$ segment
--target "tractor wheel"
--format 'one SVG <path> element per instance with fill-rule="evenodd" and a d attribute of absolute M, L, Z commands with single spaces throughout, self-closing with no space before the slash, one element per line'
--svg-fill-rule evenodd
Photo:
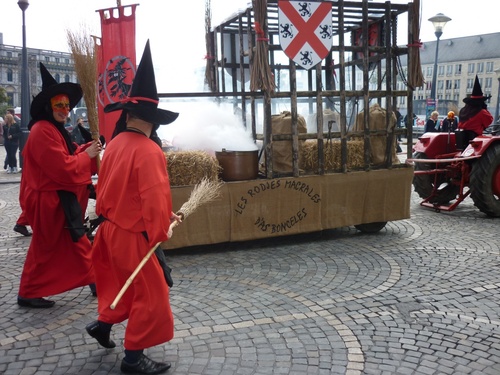
<path fill-rule="evenodd" d="M 500 217 L 500 143 L 497 143 L 488 149 L 477 162 L 474 163 L 471 170 L 469 187 L 471 192 L 471 197 L 476 207 L 482 212 L 491 217 Z"/>
<path fill-rule="evenodd" d="M 388 222 L 374 222 L 372 223 L 366 223 L 355 225 L 355 228 L 364 233 L 376 233 L 383 229 L 387 223 Z"/>
<path fill-rule="evenodd" d="M 437 181 L 438 190 L 435 195 L 429 202 L 433 204 L 446 204 L 456 198 L 459 192 L 459 186 L 452 183 L 450 179 L 441 173 L 437 177 Z M 413 184 L 415 191 L 422 199 L 428 198 L 433 192 L 435 181 L 435 175 L 431 174 L 415 174 L 413 180 Z M 435 164 L 431 163 L 423 163 L 415 162 L 415 171 L 427 171 L 435 168 Z M 412 155 L 414 159 L 427 159 L 426 153 L 416 152 Z"/>

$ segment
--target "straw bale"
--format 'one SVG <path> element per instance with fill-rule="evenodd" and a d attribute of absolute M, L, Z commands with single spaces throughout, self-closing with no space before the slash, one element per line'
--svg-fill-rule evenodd
<path fill-rule="evenodd" d="M 211 181 L 217 181 L 220 170 L 220 167 L 217 159 L 206 152 L 202 151 L 170 151 L 165 153 L 167 161 L 167 168 L 171 186 L 176 186 L 195 185 L 205 178 Z"/>
<path fill-rule="evenodd" d="M 369 124 L 370 130 L 387 130 L 388 132 L 393 131 L 396 125 L 396 117 L 393 112 L 392 115 L 389 119 L 388 127 L 386 129 L 386 118 L 387 112 L 385 108 L 381 108 L 377 102 L 369 108 Z M 386 158 L 386 153 L 387 139 L 386 135 L 370 135 L 371 161 L 374 165 L 378 165 L 384 163 Z M 364 112 L 357 114 L 356 122 L 354 128 L 355 131 L 363 131 L 365 127 L 364 124 Z M 398 164 L 399 160 L 396 155 L 397 145 L 397 139 L 394 135 L 392 147 L 392 164 Z"/>
<path fill-rule="evenodd" d="M 337 171 L 341 170 L 341 144 L 340 140 L 329 140 L 324 143 L 324 166 L 326 171 Z M 318 153 L 317 140 L 306 140 L 301 149 L 300 167 L 306 171 L 316 171 L 318 168 Z M 357 140 L 347 141 L 347 169 L 361 169 L 364 165 L 364 160 L 363 156 L 364 150 L 364 145 L 363 141 Z"/>

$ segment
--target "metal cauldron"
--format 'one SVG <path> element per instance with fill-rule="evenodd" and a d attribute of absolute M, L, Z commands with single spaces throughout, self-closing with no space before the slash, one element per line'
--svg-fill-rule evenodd
<path fill-rule="evenodd" d="M 221 151 L 215 151 L 216 157 L 222 169 L 221 174 L 222 181 L 236 181 L 256 179 L 258 175 L 258 150 L 252 151 L 231 151 L 224 149 Z"/>

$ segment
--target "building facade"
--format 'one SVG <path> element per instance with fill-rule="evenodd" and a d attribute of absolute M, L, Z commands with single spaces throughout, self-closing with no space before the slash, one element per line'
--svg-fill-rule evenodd
<path fill-rule="evenodd" d="M 39 62 L 43 62 L 56 81 L 61 82 L 77 82 L 77 77 L 74 68 L 74 62 L 70 53 L 61 52 L 30 48 L 27 48 L 28 61 L 30 96 L 38 94 L 41 90 L 42 83 L 39 68 Z M 19 107 L 21 104 L 22 47 L 3 44 L 3 36 L 0 32 L 0 87 L 5 89 L 9 100 L 8 105 L 12 107 Z"/>
<path fill-rule="evenodd" d="M 500 32 L 480 35 L 449 39 L 440 39 L 438 49 L 436 96 L 436 100 L 456 105 L 458 109 L 463 107 L 463 98 L 471 94 L 476 74 L 478 76 L 484 95 L 491 95 L 490 99 L 486 102 L 489 110 L 497 120 L 499 115 L 498 111 L 500 91 Z M 420 54 L 422 70 L 425 81 L 424 86 L 415 89 L 413 97 L 414 101 L 424 101 L 431 96 L 432 81 L 436 52 L 437 41 L 423 42 Z M 401 97 L 398 104 L 402 112 L 406 112 L 405 98 Z M 404 83 L 398 79 L 398 89 L 405 90 Z M 406 66 L 406 60 L 401 65 Z"/>

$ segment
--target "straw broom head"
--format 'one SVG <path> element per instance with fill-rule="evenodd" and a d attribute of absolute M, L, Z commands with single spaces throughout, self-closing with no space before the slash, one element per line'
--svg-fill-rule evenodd
<path fill-rule="evenodd" d="M 75 63 L 75 70 L 83 92 L 84 98 L 87 108 L 89 126 L 93 139 L 99 139 L 98 117 L 97 110 L 97 90 L 96 86 L 97 68 L 97 58 L 95 52 L 95 44 L 93 39 L 88 30 L 85 26 L 81 26 L 79 32 L 74 32 L 66 29 L 68 43 Z"/>
<path fill-rule="evenodd" d="M 198 207 L 202 205 L 210 202 L 220 197 L 221 192 L 220 191 L 223 184 L 221 181 L 216 181 L 203 178 L 193 189 L 187 202 L 182 205 L 178 212 L 178 214 L 182 215 L 184 219 L 195 211 Z"/>

